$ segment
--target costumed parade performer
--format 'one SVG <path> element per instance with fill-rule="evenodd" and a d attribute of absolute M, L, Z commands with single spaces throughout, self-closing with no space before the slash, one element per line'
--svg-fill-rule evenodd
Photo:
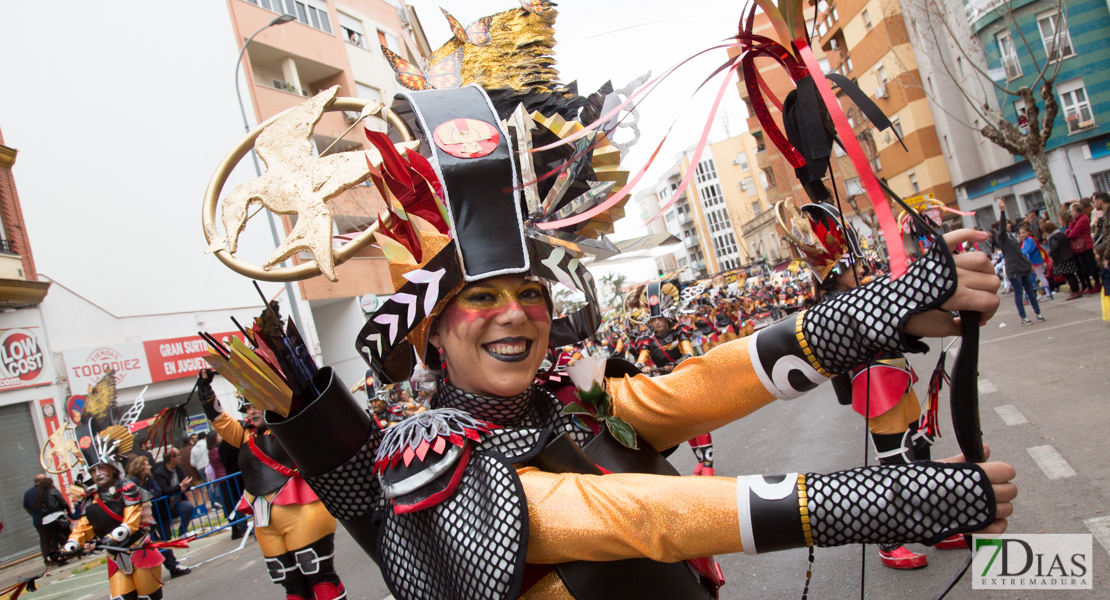
<path fill-rule="evenodd" d="M 395 292 L 370 318 L 354 342 L 383 383 L 403 382 L 421 362 L 440 373 L 431 409 L 383 431 L 328 366 L 304 376 L 284 369 L 267 381 L 289 380 L 292 400 L 265 411 L 265 421 L 314 491 L 379 567 L 394 598 L 413 599 L 713 598 L 723 581 L 712 555 L 858 543 L 935 542 L 958 532 L 1003 532 L 1015 493 L 1010 465 L 930 462 L 858 468 L 831 474 L 803 473 L 741 477 L 680 477 L 660 453 L 774 402 L 799 396 L 882 351 L 922 351 L 918 336 L 950 335 L 960 327 L 945 310 L 995 311 L 997 282 L 982 255 L 952 256 L 942 242 L 895 280 L 879 280 L 677 366 L 671 374 L 650 378 L 627 362 L 586 357 L 567 370 L 573 383 L 534 383 L 549 348 L 575 344 L 596 332 L 600 317 L 593 278 L 579 259 L 606 247 L 573 225 L 596 218 L 628 195 L 606 124 L 621 102 L 604 90 L 585 99 L 555 82 L 550 55 L 554 9 L 537 2 L 491 17 L 486 35 L 457 34 L 434 58 L 461 61 L 458 78 L 432 84 L 401 64 L 399 80 L 417 90 L 398 95 L 387 113 L 392 137 L 367 128 L 371 150 L 305 158 L 298 168 L 280 172 L 291 184 L 280 191 L 245 183 L 224 200 L 226 239 L 215 233 L 216 203 L 228 169 L 250 148 L 242 145 L 230 154 L 209 188 L 203 213 L 207 242 L 220 260 L 236 265 L 232 252 L 248 199 L 265 203 L 274 195 L 339 193 L 312 175 L 343 163 L 345 186 L 370 179 L 385 201 L 388 220 L 377 223 L 377 241 L 387 257 Z M 333 87 L 275 119 L 258 137 L 259 155 L 269 164 L 277 149 L 304 144 L 323 110 L 358 110 L 369 103 L 336 98 Z M 268 277 L 336 276 L 334 265 L 360 249 L 354 242 L 332 252 L 330 213 L 300 213 L 298 232 L 324 231 L 310 263 L 266 273 Z M 587 304 L 576 312 L 554 320 L 549 287 L 554 281 L 583 293 Z M 949 235 L 953 244 L 986 237 L 967 231 Z M 223 368 L 237 364 L 215 345 Z M 962 449 L 983 455 L 981 440 Z M 922 488 L 910 498 L 899 490 Z M 281 248 L 268 265 L 285 257 Z M 232 369 L 231 378 L 250 385 Z M 553 165 L 561 175 L 545 177 Z"/>
<path fill-rule="evenodd" d="M 346 597 L 345 589 L 334 569 L 334 536 L 337 521 L 326 509 L 298 472 L 296 465 L 268 429 L 261 410 L 249 403 L 245 408 L 247 425 L 241 423 L 222 410 L 211 386 L 213 371 L 205 369 L 198 374 L 198 390 L 205 415 L 225 442 L 239 449 L 238 467 L 243 477 L 245 491 L 235 510 L 242 514 L 253 514 L 255 536 L 262 552 L 271 581 L 284 587 L 287 600 L 334 600 Z"/>
<path fill-rule="evenodd" d="M 107 550 L 109 589 L 112 600 L 158 600 L 162 598 L 162 566 L 165 560 L 159 547 L 183 547 L 183 542 L 153 542 L 149 530 L 153 520 L 149 506 L 149 494 L 131 481 L 122 480 L 123 470 L 118 461 L 120 455 L 132 450 L 133 436 L 124 425 L 112 425 L 101 431 L 94 431 L 96 420 L 77 426 L 78 443 L 81 447 L 91 480 L 90 488 L 76 511 L 83 515 L 74 524 L 72 532 L 62 550 L 67 554 L 76 554 L 83 550 L 92 551 L 98 547 Z"/>
<path fill-rule="evenodd" d="M 901 464 L 931 460 L 931 446 L 934 441 L 926 432 L 919 400 L 913 388 L 917 376 L 904 353 L 893 351 L 878 353 L 870 363 L 854 367 L 848 372 L 835 376 L 832 381 L 839 402 L 852 408 L 867 419 L 869 436 L 880 464 Z M 778 220 L 790 242 L 806 260 L 818 282 L 819 301 L 828 301 L 863 284 L 867 275 L 866 262 L 855 231 L 844 227 L 842 214 L 832 206 L 818 203 L 803 205 L 800 210 L 788 201 L 780 201 L 775 208 Z M 927 565 L 927 555 L 911 551 L 901 543 L 879 544 L 880 564 L 897 569 L 916 569 Z M 957 535 L 936 544 L 939 549 L 968 548 L 962 536 Z"/>
<path fill-rule="evenodd" d="M 693 357 L 693 348 L 688 331 L 674 320 L 680 298 L 677 288 L 673 283 L 651 282 L 646 285 L 640 297 L 640 306 L 647 308 L 647 319 L 652 332 L 643 342 L 638 355 L 636 366 L 646 373 L 663 374 L 671 372 L 684 361 Z M 705 432 L 687 440 L 698 462 L 693 475 L 713 476 L 714 472 L 713 465 L 713 447 L 711 433 Z"/>

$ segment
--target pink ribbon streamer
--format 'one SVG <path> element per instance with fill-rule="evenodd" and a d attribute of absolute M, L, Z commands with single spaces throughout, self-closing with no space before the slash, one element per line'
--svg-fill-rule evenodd
<path fill-rule="evenodd" d="M 899 228 L 885 195 L 834 93 L 812 51 L 804 39 L 799 39 L 794 41 L 799 53 L 815 82 L 820 92 L 847 153 L 854 165 L 877 216 L 882 234 L 886 242 L 890 258 L 891 278 L 895 279 L 904 274 L 908 266 L 908 261 Z"/>

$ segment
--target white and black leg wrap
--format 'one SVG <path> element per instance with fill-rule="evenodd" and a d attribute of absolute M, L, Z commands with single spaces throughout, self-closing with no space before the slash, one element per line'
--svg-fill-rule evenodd
<path fill-rule="evenodd" d="M 290 554 L 286 553 L 277 557 L 266 557 L 265 560 L 268 572 L 273 583 L 281 583 L 286 580 L 290 572 L 297 571 L 298 567 Z"/>
<path fill-rule="evenodd" d="M 906 464 L 917 461 L 911 431 L 908 430 L 902 433 L 890 434 L 877 434 L 870 431 L 870 436 L 876 453 L 876 457 L 880 464 L 888 465 L 895 464 Z"/>
<path fill-rule="evenodd" d="M 737 478 L 737 502 L 741 537 L 744 553 L 753 554 L 807 547 L 806 527 L 802 520 L 801 501 L 798 473 L 782 475 L 751 475 Z"/>
<path fill-rule="evenodd" d="M 957 282 L 955 262 L 945 246 L 937 243 L 926 255 L 912 263 L 904 275 L 895 280 L 883 277 L 869 284 L 824 300 L 805 313 L 801 319 L 804 336 L 823 368 L 833 374 L 843 373 L 856 366 L 867 363 L 882 351 L 907 352 L 925 352 L 929 348 L 918 339 L 907 336 L 903 330 L 910 316 L 938 308 L 955 293 Z"/>

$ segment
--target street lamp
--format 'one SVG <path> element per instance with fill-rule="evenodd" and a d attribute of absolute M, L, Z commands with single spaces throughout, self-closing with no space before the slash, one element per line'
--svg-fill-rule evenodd
<path fill-rule="evenodd" d="M 238 75 L 243 56 L 250 42 L 260 33 L 270 27 L 287 23 L 295 20 L 294 15 L 284 14 L 275 18 L 248 37 L 242 47 L 238 57 L 235 72 L 235 84 L 236 92 L 245 132 L 250 134 L 250 128 L 242 98 L 239 84 Z M 301 321 L 298 304 L 290 282 L 286 281 L 284 285 L 289 299 L 291 315 L 299 331 L 304 332 L 305 330 Z M 279 246 L 281 242 L 277 229 L 272 216 L 267 216 L 275 246 Z M 250 153 L 257 177 L 262 175 L 256 153 L 252 148 Z M 284 261 L 281 266 L 285 266 Z"/>

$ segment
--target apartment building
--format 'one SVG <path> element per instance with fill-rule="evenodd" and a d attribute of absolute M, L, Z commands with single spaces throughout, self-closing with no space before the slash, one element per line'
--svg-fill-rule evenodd
<path fill-rule="evenodd" d="M 237 47 L 279 15 L 292 15 L 293 21 L 263 29 L 248 45 L 242 64 L 255 122 L 260 122 L 298 104 L 323 89 L 340 85 L 339 95 L 388 102 L 399 89 L 394 73 L 380 49 L 383 45 L 414 64 L 432 53 L 414 9 L 397 0 L 226 0 Z M 370 247 L 337 268 L 338 282 L 318 277 L 296 284 L 301 316 L 323 363 L 335 367 L 344 380 L 353 381 L 363 376 L 365 366 L 349 339 L 366 321 L 362 306 L 374 307 L 376 297 L 393 293 L 386 262 L 379 250 Z M 372 185 L 365 185 L 351 189 L 329 202 L 338 235 L 362 230 L 373 223 L 384 204 Z M 366 143 L 360 127 L 338 139 L 358 115 L 336 112 L 326 113 L 316 127 L 312 140 L 318 153 L 362 149 Z M 283 217 L 286 234 L 293 228 L 289 217 Z"/>
<path fill-rule="evenodd" d="M 764 257 L 756 248 L 766 249 L 776 245 L 760 238 L 754 246 L 747 243 L 743 236 L 743 227 L 771 209 L 766 196 L 777 180 L 758 168 L 757 155 L 760 151 L 756 137 L 746 132 L 709 145 L 725 202 L 728 221 L 727 240 L 738 249 L 730 258 L 732 262 L 724 270 L 747 264 Z M 773 228 L 764 232 L 773 235 Z"/>
<path fill-rule="evenodd" d="M 1028 126 L 1023 100 L 996 89 L 980 72 L 1011 91 L 1037 83 L 1039 66 L 1060 67 L 1053 88 L 1060 109 L 1046 147 L 1048 167 L 1061 202 L 1088 196 L 1096 190 L 1110 191 L 1110 91 L 1105 83 L 1110 75 L 1110 11 L 1105 3 L 1067 3 L 1062 15 L 1057 2 L 1043 0 L 1013 4 L 1013 22 L 998 7 L 999 3 L 980 0 L 965 3 L 948 0 L 946 9 L 955 38 L 946 33 L 940 43 L 919 44 L 930 51 L 921 64 L 931 67 L 924 79 L 961 209 L 975 213 L 975 217 L 964 217 L 964 225 L 986 228 L 999 218 L 996 199 L 1005 200 L 1008 216 L 1046 208 L 1042 185 L 1028 160 L 1010 154 L 978 133 L 983 121 L 970 103 L 987 105 L 1020 128 Z M 973 52 L 959 50 L 969 44 L 977 45 Z M 1035 96 L 1043 114 L 1038 88 Z M 925 35 L 927 31 L 920 27 L 916 35 Z"/>
<path fill-rule="evenodd" d="M 896 2 L 877 0 L 842 0 L 830 2 L 819 0 L 817 21 L 814 25 L 815 44 L 825 52 L 829 71 L 839 73 L 855 81 L 890 119 L 894 129 L 905 143 L 905 149 L 890 131 L 879 132 L 846 96 L 841 95 L 842 106 L 877 176 L 885 180 L 896 193 L 905 198 L 931 193 L 940 201 L 955 206 L 956 198 L 945 158 L 952 154 L 950 147 L 942 144 L 922 82 L 923 78 L 918 66 L 918 56 L 908 33 L 901 6 Z"/>

